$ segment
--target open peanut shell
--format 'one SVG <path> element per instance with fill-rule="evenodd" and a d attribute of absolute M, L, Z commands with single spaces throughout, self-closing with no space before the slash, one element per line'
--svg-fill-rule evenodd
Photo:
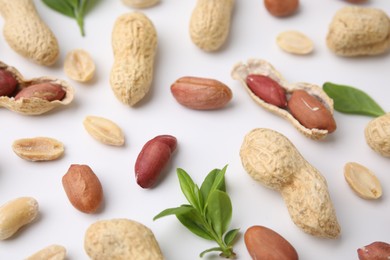
<path fill-rule="evenodd" d="M 59 79 L 45 76 L 28 80 L 24 79 L 20 72 L 15 68 L 4 63 L 0 61 L 0 68 L 11 72 L 16 79 L 18 83 L 15 93 L 11 96 L 0 96 L 0 107 L 3 107 L 15 112 L 26 115 L 39 115 L 49 111 L 57 107 L 67 105 L 71 103 L 74 97 L 74 89 L 66 81 Z M 60 100 L 49 101 L 39 98 L 25 98 L 15 99 L 15 95 L 22 89 L 34 84 L 46 82 L 55 84 L 60 85 L 65 92 L 65 96 Z"/>
<path fill-rule="evenodd" d="M 253 93 L 246 83 L 247 75 L 254 74 L 266 76 L 276 81 L 279 85 L 285 89 L 288 100 L 294 90 L 300 89 L 305 91 L 317 99 L 333 114 L 333 100 L 318 86 L 313 84 L 301 82 L 289 84 L 278 71 L 267 61 L 260 59 L 248 59 L 247 63 L 240 62 L 235 65 L 234 66 L 231 73 L 232 78 L 240 81 L 254 101 L 264 108 L 286 119 L 300 132 L 311 139 L 317 140 L 325 138 L 328 134 L 328 130 L 314 128 L 310 129 L 305 127 L 296 119 L 293 116 L 287 109 L 280 108 L 264 101 Z"/>

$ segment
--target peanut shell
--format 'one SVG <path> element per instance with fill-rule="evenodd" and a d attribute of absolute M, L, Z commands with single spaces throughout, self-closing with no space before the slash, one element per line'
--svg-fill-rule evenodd
<path fill-rule="evenodd" d="M 366 141 L 370 148 L 382 156 L 390 158 L 390 141 L 389 143 L 390 137 L 390 113 L 386 113 L 386 114 L 378 117 L 370 121 L 367 125 L 364 132 Z"/>
<path fill-rule="evenodd" d="M 66 81 L 59 79 L 45 76 L 28 80 L 24 79 L 20 72 L 15 68 L 4 63 L 0 61 L 0 68 L 5 69 L 9 71 L 14 75 L 18 82 L 16 93 L 20 91 L 20 90 L 29 86 L 41 83 L 49 83 L 56 84 L 61 86 L 65 92 L 65 97 L 60 100 L 48 101 L 43 99 L 37 98 L 21 98 L 17 100 L 12 95 L 11 97 L 5 96 L 0 96 L 0 107 L 3 107 L 15 112 L 26 115 L 40 115 L 54 109 L 58 107 L 69 105 L 73 101 L 74 97 L 74 91 L 73 87 L 69 85 Z"/>
<path fill-rule="evenodd" d="M 259 59 L 249 59 L 246 64 L 241 62 L 234 65 L 231 74 L 232 78 L 238 80 L 247 91 L 253 100 L 262 107 L 269 111 L 286 119 L 300 132 L 311 139 L 317 140 L 325 138 L 329 132 L 328 130 L 314 128 L 310 129 L 305 127 L 287 110 L 268 103 L 257 96 L 253 93 L 246 83 L 246 79 L 248 75 L 253 74 L 263 75 L 269 77 L 275 81 L 286 90 L 286 95 L 289 97 L 294 90 L 303 90 L 315 97 L 326 107 L 333 116 L 333 101 L 322 89 L 322 88 L 314 84 L 301 82 L 289 84 L 279 72 L 267 61 Z"/>

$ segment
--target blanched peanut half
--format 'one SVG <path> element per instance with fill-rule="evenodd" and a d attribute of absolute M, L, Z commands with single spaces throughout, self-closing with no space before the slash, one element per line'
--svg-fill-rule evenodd
<path fill-rule="evenodd" d="M 24 260 L 64 260 L 66 256 L 66 250 L 63 246 L 54 244 L 46 247 L 30 256 Z"/>
<path fill-rule="evenodd" d="M 159 0 L 122 0 L 123 3 L 128 6 L 135 8 L 145 8 L 150 7 L 154 5 L 155 5 L 161 1 Z"/>
<path fill-rule="evenodd" d="M 345 165 L 344 170 L 344 175 L 347 182 L 352 189 L 361 197 L 365 199 L 376 199 L 380 198 L 382 194 L 382 190 L 381 185 L 374 173 L 364 166 L 360 164 L 354 162 L 350 162 Z"/>
<path fill-rule="evenodd" d="M 30 223 L 38 216 L 38 202 L 34 198 L 30 197 L 21 197 L 10 201 L 0 207 L 0 240 L 4 240 L 9 238 L 17 232 L 21 227 Z"/>
<path fill-rule="evenodd" d="M 66 56 L 64 64 L 64 71 L 67 76 L 72 79 L 76 81 L 82 82 L 86 82 L 92 79 L 94 75 L 95 71 L 95 64 L 89 53 L 84 50 L 80 49 L 76 49 L 69 52 Z"/>
<path fill-rule="evenodd" d="M 306 36 L 306 35 L 300 32 L 296 31 L 284 31 L 277 36 L 276 41 L 277 45 L 283 50 L 289 53 L 301 55 L 309 54 L 313 51 L 314 45 L 311 39 Z"/>
<path fill-rule="evenodd" d="M 48 161 L 58 159 L 64 152 L 64 147 L 62 143 L 55 139 L 46 137 L 36 137 L 34 138 L 27 138 L 15 140 L 12 146 L 13 151 L 20 157 L 23 159 L 31 161 Z"/>
<path fill-rule="evenodd" d="M 116 124 L 110 120 L 102 117 L 94 116 L 88 116 L 84 119 L 83 123 L 86 130 L 92 137 L 101 142 L 105 144 L 116 146 L 122 146 L 125 141 L 124 135 L 120 127 Z"/>

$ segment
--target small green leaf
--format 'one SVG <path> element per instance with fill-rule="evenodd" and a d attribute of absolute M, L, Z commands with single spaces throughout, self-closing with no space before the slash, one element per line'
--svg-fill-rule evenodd
<path fill-rule="evenodd" d="M 227 246 L 231 246 L 234 243 L 235 239 L 237 236 L 239 232 L 239 229 L 233 229 L 231 230 L 225 234 L 224 239 L 224 241 Z"/>
<path fill-rule="evenodd" d="M 62 14 L 72 18 L 75 18 L 75 14 L 72 5 L 69 4 L 68 1 L 64 0 L 42 0 L 43 3 L 50 8 Z"/>
<path fill-rule="evenodd" d="M 225 192 L 218 190 L 214 190 L 209 196 L 206 206 L 206 215 L 208 222 L 212 224 L 213 229 L 220 238 L 226 231 L 229 226 L 232 215 L 232 205 L 229 196 Z"/>
<path fill-rule="evenodd" d="M 212 170 L 206 177 L 201 186 L 200 190 L 205 201 L 207 201 L 209 194 L 213 191 L 217 189 L 222 191 L 226 191 L 225 185 L 225 181 L 224 177 L 226 170 L 227 166 L 225 166 L 222 170 L 216 169 Z"/>
<path fill-rule="evenodd" d="M 162 217 L 164 217 L 170 215 L 174 215 L 183 214 L 191 210 L 191 207 L 187 207 L 190 205 L 182 205 L 182 206 L 174 208 L 169 208 L 164 210 L 158 214 L 152 219 L 155 220 L 156 220 Z"/>
<path fill-rule="evenodd" d="M 183 193 L 187 199 L 189 203 L 197 209 L 201 209 L 200 205 L 199 196 L 200 196 L 198 187 L 193 181 L 189 175 L 183 170 L 183 169 L 179 168 L 177 169 L 177 173 L 179 180 L 181 189 Z"/>
<path fill-rule="evenodd" d="M 181 214 L 177 214 L 176 216 L 181 223 L 189 230 L 196 235 L 205 239 L 210 240 L 215 240 L 204 225 L 203 217 L 193 208 L 190 210 Z"/>
<path fill-rule="evenodd" d="M 221 247 L 216 247 L 212 248 L 205 250 L 204 251 L 200 253 L 200 257 L 203 257 L 206 253 L 218 251 L 221 252 L 223 251 Z"/>
<path fill-rule="evenodd" d="M 377 117 L 385 114 L 384 110 L 368 95 L 364 92 L 356 88 L 350 86 L 334 84 L 334 83 L 327 82 L 323 84 L 323 89 L 329 97 L 333 99 L 334 103 L 334 109 L 339 112 L 351 114 L 356 114 Z"/>

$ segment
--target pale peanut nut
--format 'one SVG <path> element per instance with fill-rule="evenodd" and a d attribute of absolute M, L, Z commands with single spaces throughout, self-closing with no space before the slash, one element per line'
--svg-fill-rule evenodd
<path fill-rule="evenodd" d="M 284 200 L 291 218 L 295 224 L 305 232 L 312 235 L 325 238 L 337 238 L 340 234 L 340 227 L 338 223 L 334 207 L 329 194 L 326 179 L 322 176 L 320 172 L 305 160 L 293 144 L 283 135 L 273 130 L 262 128 L 257 128 L 249 132 L 244 138 L 240 151 L 240 156 L 242 164 L 247 173 L 255 180 L 260 182 L 265 186 L 280 192 Z"/>
<path fill-rule="evenodd" d="M 266 102 L 281 108 L 285 108 L 287 105 L 286 91 L 274 80 L 272 78 L 261 75 L 256 75 L 252 74 L 247 76 L 246 83 L 249 89 L 257 96 Z"/>
<path fill-rule="evenodd" d="M 264 0 L 264 5 L 269 13 L 273 15 L 273 16 L 280 17 L 288 16 L 296 12 L 299 7 L 299 0 Z"/>
<path fill-rule="evenodd" d="M 36 137 L 32 138 L 26 138 L 15 140 L 12 145 L 13 151 L 21 158 L 30 161 L 48 161 L 55 160 L 59 158 L 63 155 L 64 151 L 64 147 L 63 143 L 53 138 L 45 137 Z"/>
<path fill-rule="evenodd" d="M 112 44 L 114 55 L 114 63 L 111 70 L 110 79 L 111 88 L 118 99 L 126 105 L 133 106 L 143 99 L 150 90 L 153 79 L 154 63 L 157 50 L 157 32 L 151 20 L 145 15 L 139 12 L 132 12 L 119 16 L 115 22 L 112 34 Z"/>
<path fill-rule="evenodd" d="M 103 201 L 103 189 L 101 184 L 97 176 L 88 165 L 84 165 L 72 164 L 62 179 L 62 184 L 68 198 L 72 205 L 77 209 L 82 212 L 87 213 L 94 213 L 98 210 L 101 205 Z"/>
<path fill-rule="evenodd" d="M 10 47 L 19 54 L 41 65 L 53 65 L 57 60 L 59 56 L 59 46 L 56 37 L 50 29 L 40 17 L 35 7 L 33 0 L 0 0 L 0 12 L 4 19 L 4 26 L 3 33 L 6 40 Z"/>
<path fill-rule="evenodd" d="M 182 77 L 177 80 L 171 85 L 171 92 L 174 97 L 180 104 L 184 106 L 192 109 L 203 110 L 212 110 L 221 108 L 225 106 L 232 98 L 232 90 L 223 83 L 219 81 L 212 79 L 196 77 Z"/>
<path fill-rule="evenodd" d="M 11 237 L 22 227 L 29 224 L 35 220 L 39 213 L 39 207 L 38 203 L 34 198 L 30 197 L 20 197 L 15 199 L 8 202 L 0 207 L 0 240 L 4 240 Z"/>
<path fill-rule="evenodd" d="M 382 188 L 380 182 L 373 172 L 364 166 L 360 164 L 354 162 L 350 162 L 344 165 L 344 175 L 345 179 L 354 192 L 362 198 L 365 199 L 379 199 L 382 195 Z"/>
<path fill-rule="evenodd" d="M 89 226 L 85 233 L 84 242 L 84 248 L 88 256 L 93 260 L 118 259 L 145 260 L 163 260 L 164 258 L 158 243 L 152 231 L 144 225 L 135 221 L 127 219 L 112 219 L 108 220 L 101 220 L 94 223 Z"/>
<path fill-rule="evenodd" d="M 189 29 L 191 39 L 193 43 L 203 50 L 208 51 L 215 51 L 221 48 L 226 41 L 229 34 L 232 14 L 234 8 L 235 0 L 197 0 L 196 5 L 191 15 Z"/>
<path fill-rule="evenodd" d="M 286 31 L 282 32 L 277 36 L 276 41 L 277 45 L 283 50 L 289 53 L 301 55 L 305 55 L 310 53 L 313 51 L 314 47 L 313 41 L 304 34 L 300 32 L 296 31 Z"/>
<path fill-rule="evenodd" d="M 72 79 L 76 81 L 83 82 L 88 82 L 93 78 L 95 71 L 96 66 L 92 58 L 88 52 L 82 49 L 75 49 L 69 52 L 68 52 L 65 58 L 64 67 L 64 71 L 67 76 Z"/>
<path fill-rule="evenodd" d="M 51 102 L 52 101 L 59 100 L 59 101 L 63 99 L 66 95 L 66 91 L 62 88 L 62 86 L 48 82 L 44 82 L 40 83 L 34 84 L 24 88 L 20 91 L 19 91 L 15 97 L 15 101 L 23 98 L 26 99 L 38 98 L 41 99 Z"/>
<path fill-rule="evenodd" d="M 42 249 L 30 256 L 25 259 L 26 260 L 65 260 L 66 256 L 66 250 L 64 246 L 58 245 L 53 244 Z"/>
<path fill-rule="evenodd" d="M 347 6 L 337 11 L 330 23 L 326 39 L 326 43 L 329 49 L 337 55 L 342 56 L 352 56 L 375 55 L 382 54 L 390 50 L 390 18 L 383 10 L 374 8 L 355 6 Z"/>
<path fill-rule="evenodd" d="M 168 135 L 159 135 L 148 141 L 143 147 L 136 160 L 135 167 L 135 175 L 136 181 L 139 186 L 143 188 L 150 188 L 155 185 L 167 164 L 168 164 L 171 158 L 172 153 L 176 150 L 177 144 L 177 140 L 174 136 Z"/>
<path fill-rule="evenodd" d="M 298 255 L 294 247 L 283 237 L 278 233 L 271 229 L 263 226 L 250 226 L 246 231 L 244 235 L 244 239 L 246 247 L 250 256 L 254 259 L 283 260 L 298 260 Z"/>
<path fill-rule="evenodd" d="M 385 157 L 390 157 L 390 113 L 386 113 L 386 114 L 378 117 L 370 121 L 367 125 L 365 129 L 365 139 L 370 148 L 381 155 Z"/>
<path fill-rule="evenodd" d="M 88 116 L 84 119 L 83 124 L 87 132 L 94 138 L 100 142 L 110 145 L 117 146 L 121 146 L 125 143 L 125 138 L 122 129 L 116 124 L 110 120 L 102 117 L 94 116 Z"/>
<path fill-rule="evenodd" d="M 247 91 L 252 99 L 263 108 L 289 121 L 299 132 L 312 139 L 317 140 L 325 138 L 330 132 L 326 129 L 309 128 L 303 125 L 292 115 L 288 109 L 281 108 L 273 104 L 267 102 L 255 94 L 251 89 L 247 83 L 247 79 L 249 75 L 262 75 L 274 81 L 285 90 L 287 97 L 289 97 L 296 90 L 303 90 L 320 101 L 327 110 L 333 115 L 333 100 L 325 93 L 321 87 L 313 84 L 301 82 L 291 84 L 287 82 L 279 72 L 267 61 L 259 59 L 249 59 L 246 63 L 240 62 L 234 65 L 231 74 L 232 78 L 238 80 Z M 271 93 L 267 94 L 271 96 Z"/>
<path fill-rule="evenodd" d="M 13 94 L 17 87 L 18 82 L 12 72 L 9 71 L 5 69 L 0 69 L 0 96 L 6 96 L 10 97 Z"/>
<path fill-rule="evenodd" d="M 73 101 L 74 97 L 74 88 L 65 81 L 58 79 L 44 76 L 42 77 L 30 79 L 24 79 L 20 72 L 15 68 L 4 63 L 0 61 L 0 69 L 6 70 L 11 72 L 12 76 L 17 80 L 17 87 L 14 93 L 15 94 L 22 91 L 26 88 L 33 85 L 39 85 L 43 83 L 48 84 L 56 85 L 60 86 L 65 93 L 64 97 L 60 100 L 49 101 L 45 99 L 39 98 L 27 97 L 16 99 L 12 96 L 0 96 L 0 107 L 4 107 L 12 111 L 25 115 L 40 115 L 47 112 L 52 110 L 58 107 L 69 105 Z"/>
<path fill-rule="evenodd" d="M 357 249 L 359 260 L 386 260 L 390 259 L 390 244 L 385 242 L 379 241 L 377 241 L 370 244 Z"/>
<path fill-rule="evenodd" d="M 147 8 L 155 5 L 161 1 L 159 0 L 122 0 L 122 1 L 124 4 L 134 8 Z"/>
<path fill-rule="evenodd" d="M 331 133 L 336 130 L 336 123 L 331 113 L 318 99 L 311 95 L 307 92 L 303 90 L 294 90 L 288 102 L 287 106 L 291 114 L 304 126 L 310 129 L 316 128 L 317 129 L 324 129 Z"/>

